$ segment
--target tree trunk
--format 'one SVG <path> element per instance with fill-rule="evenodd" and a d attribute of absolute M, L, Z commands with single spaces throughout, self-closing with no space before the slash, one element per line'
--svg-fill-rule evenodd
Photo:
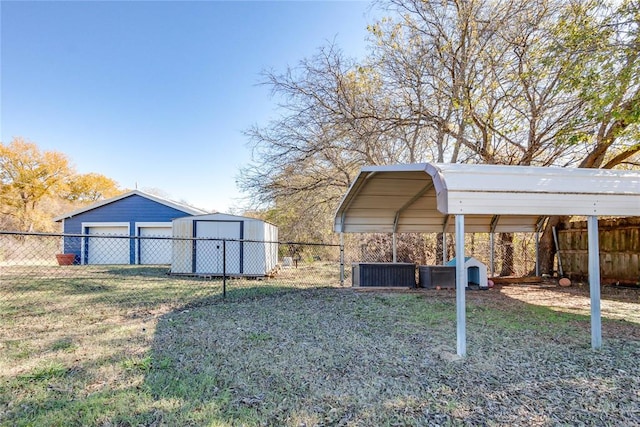
<path fill-rule="evenodd" d="M 553 216 L 550 217 L 544 230 L 540 238 L 539 245 L 539 264 L 540 274 L 547 274 L 552 276 L 554 272 L 554 258 L 556 253 L 556 249 L 553 234 L 553 227 L 557 227 L 561 223 L 568 221 L 570 217 L 564 216 Z"/>
<path fill-rule="evenodd" d="M 443 258 L 443 233 L 436 233 L 436 259 L 435 261 L 437 265 L 441 265 Z"/>
<path fill-rule="evenodd" d="M 502 266 L 500 276 L 511 276 L 515 273 L 514 268 L 514 254 L 513 237 L 513 233 L 500 233 L 501 253 L 502 262 Z"/>

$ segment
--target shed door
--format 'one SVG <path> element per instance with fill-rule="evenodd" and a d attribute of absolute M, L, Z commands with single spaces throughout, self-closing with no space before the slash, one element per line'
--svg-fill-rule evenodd
<path fill-rule="evenodd" d="M 139 264 L 151 265 L 156 264 L 171 264 L 172 254 L 172 247 L 171 240 L 167 239 L 172 236 L 172 229 L 170 225 L 165 227 L 139 227 L 139 237 L 168 237 L 165 239 L 139 239 Z"/>
<path fill-rule="evenodd" d="M 87 264 L 130 264 L 130 239 L 124 238 L 87 237 Z M 87 228 L 87 234 L 95 235 L 128 236 L 128 228 L 125 226 L 99 226 Z"/>
<path fill-rule="evenodd" d="M 211 238 L 211 240 L 200 240 L 196 241 L 196 249 L 195 253 L 196 261 L 196 273 L 205 274 L 223 274 L 223 243 L 222 239 L 240 239 L 241 235 L 241 222 L 237 221 L 196 221 L 194 224 L 196 228 L 196 236 L 199 238 Z M 237 274 L 241 273 L 242 257 L 240 241 L 226 241 L 226 274 Z"/>

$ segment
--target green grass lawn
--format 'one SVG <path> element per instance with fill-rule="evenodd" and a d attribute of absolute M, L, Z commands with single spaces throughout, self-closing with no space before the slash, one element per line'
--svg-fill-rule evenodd
<path fill-rule="evenodd" d="M 455 292 L 448 291 L 364 292 L 338 286 L 334 275 L 321 268 L 287 272 L 274 279 L 230 281 L 226 300 L 221 299 L 221 281 L 170 277 L 161 269 L 145 268 L 103 269 L 81 277 L 49 273 L 44 277 L 3 274 L 0 289 L 0 425 L 174 426 L 178 425 L 237 426 L 361 426 L 486 424 L 491 425 L 631 425 L 640 423 L 640 327 L 637 294 L 618 298 L 603 293 L 603 350 L 591 351 L 587 299 L 581 289 L 514 287 L 467 293 L 468 357 L 455 361 Z M 311 276 L 323 279 L 309 282 Z"/>

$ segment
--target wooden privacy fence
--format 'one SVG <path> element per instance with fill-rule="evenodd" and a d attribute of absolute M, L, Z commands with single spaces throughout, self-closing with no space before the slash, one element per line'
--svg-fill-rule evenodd
<path fill-rule="evenodd" d="M 598 223 L 599 235 L 601 281 L 611 283 L 619 282 L 640 284 L 640 218 L 636 217 L 629 218 L 600 219 Z M 564 274 L 575 279 L 585 279 L 588 274 L 588 247 L 587 224 L 585 220 L 561 225 L 558 229 L 559 254 Z"/>

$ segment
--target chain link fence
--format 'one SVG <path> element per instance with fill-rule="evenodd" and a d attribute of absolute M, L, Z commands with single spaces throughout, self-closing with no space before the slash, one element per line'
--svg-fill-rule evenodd
<path fill-rule="evenodd" d="M 315 287 L 352 286 L 352 264 L 358 262 L 390 262 L 394 260 L 393 237 L 385 234 L 358 234 L 344 235 L 342 244 L 255 241 L 230 239 L 147 237 L 0 232 L 0 301 L 2 322 L 10 322 L 12 314 L 51 309 L 67 310 L 116 307 L 126 311 L 166 309 L 191 305 L 246 298 L 295 289 Z M 469 234 L 466 238 L 467 253 L 488 266 L 489 276 L 526 276 L 535 270 L 535 241 L 533 235 L 515 234 L 492 240 L 488 234 Z M 424 234 L 405 234 L 397 236 L 395 260 L 420 265 L 437 265 L 454 256 L 453 236 L 446 236 L 443 255 L 442 235 Z"/>
<path fill-rule="evenodd" d="M 498 276 L 522 277 L 534 274 L 536 267 L 536 247 L 535 234 L 525 233 L 496 234 L 492 237 L 489 233 L 475 233 L 465 235 L 466 256 L 472 256 L 487 265 L 489 277 Z M 440 265 L 455 257 L 455 234 L 447 234 L 443 238 L 442 234 L 429 234 L 408 233 L 396 235 L 396 261 L 414 263 L 420 265 Z M 351 274 L 351 262 L 394 262 L 393 235 L 382 234 L 352 234 L 344 235 L 345 272 L 345 280 L 350 286 Z M 443 250 L 443 239 L 445 242 Z"/>
<path fill-rule="evenodd" d="M 343 236 L 343 244 L 256 241 L 228 239 L 112 236 L 0 232 L 0 302 L 7 302 L 25 293 L 88 292 L 94 301 L 149 305 L 160 303 L 176 305 L 187 303 L 199 298 L 222 298 L 246 296 L 280 289 L 337 286 L 351 286 L 352 264 L 356 262 L 394 262 L 393 236 L 386 234 L 349 234 Z M 535 271 L 535 235 L 522 233 L 505 235 L 471 234 L 466 236 L 467 254 L 488 265 L 489 276 L 526 276 Z M 435 266 L 455 256 L 454 235 L 446 235 L 443 252 L 442 235 L 428 234 L 399 234 L 396 239 L 395 261 Z"/>
<path fill-rule="evenodd" d="M 138 305 L 170 304 L 175 305 L 193 303 L 195 299 L 229 298 L 269 292 L 276 289 L 340 286 L 340 245 L 323 244 L 206 239 L 177 239 L 165 237 L 142 237 L 0 232 L 0 303 L 18 300 L 24 295 L 36 293 L 46 302 L 46 295 L 86 293 L 92 302 Z"/>
<path fill-rule="evenodd" d="M 183 317 L 203 311 L 194 308 L 222 304 L 234 314 L 235 308 L 258 301 L 266 307 L 276 298 L 286 298 L 288 294 L 309 288 L 352 286 L 352 264 L 356 262 L 391 262 L 393 258 L 392 237 L 382 235 L 343 235 L 343 244 L 315 244 L 311 243 L 155 237 L 137 237 L 0 232 L 0 379 L 10 386 L 0 391 L 0 425 L 3 412 L 14 399 L 11 394 L 29 395 L 37 390 L 46 396 L 62 388 L 55 382 L 57 371 L 75 375 L 76 368 L 62 369 L 61 366 L 99 366 L 101 381 L 83 377 L 81 389 L 98 390 L 109 384 L 117 388 L 118 380 L 127 383 L 131 363 L 145 363 L 145 355 L 153 339 L 152 333 L 161 319 L 178 322 Z M 432 235 L 402 235 L 397 238 L 396 259 L 417 264 L 439 264 L 438 239 Z M 506 253 L 513 254 L 513 265 L 517 272 L 527 272 L 533 266 L 529 240 L 513 235 L 512 246 Z M 468 236 L 469 254 L 488 263 L 488 238 Z M 40 387 L 34 378 L 44 378 L 45 385 Z M 215 324 L 203 323 L 201 328 L 214 328 Z M 497 245 L 494 253 L 499 254 L 504 246 Z M 110 380 L 109 372 L 120 372 Z"/>

